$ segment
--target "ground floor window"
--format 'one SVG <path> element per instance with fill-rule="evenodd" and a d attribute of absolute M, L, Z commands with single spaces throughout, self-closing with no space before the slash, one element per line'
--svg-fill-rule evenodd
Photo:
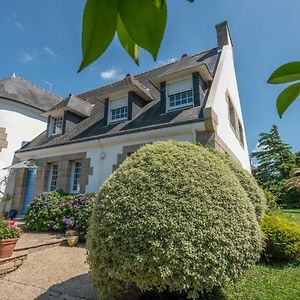
<path fill-rule="evenodd" d="M 80 191 L 80 182 L 82 167 L 82 162 L 80 161 L 74 161 L 72 165 L 71 183 L 70 192 L 73 193 L 79 193 Z"/>
<path fill-rule="evenodd" d="M 50 165 L 49 174 L 48 190 L 51 191 L 55 191 L 57 188 L 58 169 L 58 164 L 55 163 Z"/>

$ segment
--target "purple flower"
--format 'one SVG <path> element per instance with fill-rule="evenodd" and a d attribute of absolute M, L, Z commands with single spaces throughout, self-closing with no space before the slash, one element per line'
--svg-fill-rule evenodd
<path fill-rule="evenodd" d="M 70 218 L 65 219 L 65 221 L 66 225 L 71 226 L 73 225 L 73 218 L 72 217 Z"/>

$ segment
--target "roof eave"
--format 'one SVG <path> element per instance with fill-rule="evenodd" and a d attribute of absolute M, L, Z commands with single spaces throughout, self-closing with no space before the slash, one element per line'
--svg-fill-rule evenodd
<path fill-rule="evenodd" d="M 171 81 L 179 78 L 179 74 L 181 78 L 182 77 L 188 75 L 190 75 L 195 72 L 199 72 L 203 80 L 207 83 L 211 82 L 213 79 L 213 77 L 206 63 L 205 63 L 195 66 L 169 74 L 160 76 L 151 81 L 155 87 L 159 89 L 160 87 L 160 83 L 166 81 Z"/>

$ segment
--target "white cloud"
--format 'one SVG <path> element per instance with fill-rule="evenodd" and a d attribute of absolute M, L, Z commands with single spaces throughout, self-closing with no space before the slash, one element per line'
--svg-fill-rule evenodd
<path fill-rule="evenodd" d="M 102 79 L 109 80 L 119 80 L 123 78 L 124 76 L 124 75 L 121 70 L 122 69 L 117 68 L 114 66 L 111 68 L 101 72 L 100 75 Z"/>
<path fill-rule="evenodd" d="M 27 63 L 29 63 L 33 61 L 34 59 L 34 58 L 33 54 L 27 52 L 23 52 L 21 58 L 22 62 Z"/>
<path fill-rule="evenodd" d="M 258 142 L 252 152 L 257 152 L 267 150 L 267 147 L 265 146 L 259 146 L 259 144 Z"/>
<path fill-rule="evenodd" d="M 16 17 L 16 13 L 14 12 L 12 12 L 11 16 L 7 18 L 7 20 L 9 23 L 14 25 L 17 29 L 22 31 L 24 30 L 24 26 L 18 21 Z"/>
<path fill-rule="evenodd" d="M 169 64 L 174 62 L 178 59 L 176 58 L 169 58 L 165 60 L 162 60 L 158 61 L 158 65 L 161 66 Z"/>
<path fill-rule="evenodd" d="M 46 46 L 43 48 L 43 49 L 46 54 L 54 58 L 57 57 L 57 54 L 54 52 L 55 51 L 50 48 Z"/>

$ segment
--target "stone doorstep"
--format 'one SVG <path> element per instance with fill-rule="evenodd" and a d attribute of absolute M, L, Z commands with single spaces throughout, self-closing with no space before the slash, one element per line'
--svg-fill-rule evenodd
<path fill-rule="evenodd" d="M 15 270 L 20 266 L 21 266 L 27 257 L 28 253 L 28 251 L 20 251 L 18 252 L 14 252 L 12 256 L 7 258 L 0 258 L 0 276 L 4 275 Z"/>
<path fill-rule="evenodd" d="M 14 251 L 14 253 L 16 252 L 27 251 L 31 252 L 39 250 L 42 250 L 49 247 L 57 246 L 63 244 L 64 244 L 68 241 L 67 240 L 66 238 L 60 238 L 62 239 L 58 239 L 51 241 L 47 241 L 39 243 L 41 244 L 35 245 L 34 245 L 26 247 L 16 247 Z"/>

